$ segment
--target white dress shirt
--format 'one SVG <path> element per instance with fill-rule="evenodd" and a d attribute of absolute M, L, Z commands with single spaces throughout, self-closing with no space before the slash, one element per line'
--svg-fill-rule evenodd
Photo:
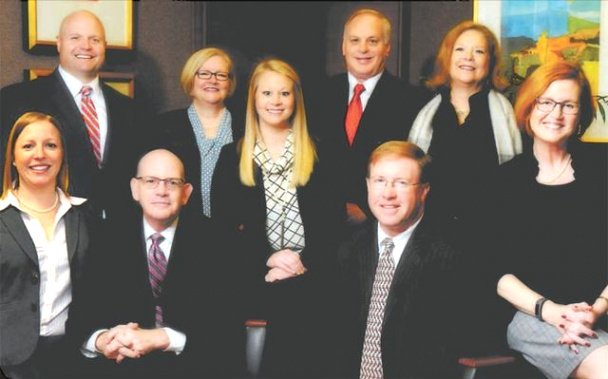
<path fill-rule="evenodd" d="M 59 336 L 65 334 L 65 325 L 68 315 L 68 309 L 72 299 L 72 290 L 64 216 L 72 206 L 84 203 L 86 199 L 74 197 L 69 198 L 58 188 L 59 204 L 54 222 L 54 229 L 50 240 L 47 240 L 44 229 L 38 220 L 27 213 L 27 208 L 22 206 L 11 190 L 5 199 L 0 200 L 0 210 L 4 209 L 11 205 L 19 210 L 27 230 L 35 246 L 38 259 L 38 264 L 40 275 L 40 287 L 39 291 L 40 305 L 40 336 Z"/>
<path fill-rule="evenodd" d="M 108 120 L 106 103 L 100 86 L 99 77 L 97 77 L 89 83 L 83 83 L 78 79 L 59 66 L 58 71 L 62 78 L 75 102 L 76 105 L 80 111 L 81 97 L 80 91 L 84 85 L 90 86 L 92 90 L 90 97 L 94 104 L 98 119 L 100 130 L 100 143 L 102 162 L 103 160 L 105 152 L 106 141 L 108 133 Z"/>
<path fill-rule="evenodd" d="M 163 351 L 174 352 L 177 356 L 184 350 L 187 338 L 184 333 L 168 327 L 161 328 L 167 333 L 169 340 L 169 346 Z M 178 222 L 178 218 L 170 226 L 159 233 L 165 238 L 159 245 L 168 263 L 169 262 L 172 246 Z M 93 333 L 81 349 L 82 354 L 90 358 L 97 356 L 98 352 L 95 346 L 96 339 L 101 333 L 109 329 L 100 329 Z M 143 222 L 143 228 L 146 244 L 146 255 L 152 244 L 151 236 L 157 232 L 149 224 L 144 217 Z"/>
<path fill-rule="evenodd" d="M 383 249 L 382 242 L 385 238 L 390 238 L 393 240 L 394 246 L 391 256 L 396 268 L 398 265 L 406 245 L 409 241 L 411 236 L 418 225 L 422 219 L 422 217 L 417 221 L 409 228 L 403 232 L 394 237 L 388 236 L 382 229 L 379 223 L 377 228 L 378 238 L 378 252 L 380 255 Z"/>
<path fill-rule="evenodd" d="M 362 110 L 365 111 L 366 106 L 374 90 L 384 71 L 360 83 L 349 71 L 348 75 L 349 89 L 349 94 L 348 103 L 349 105 L 354 95 L 354 89 L 357 84 L 363 84 L 365 90 L 360 95 L 362 106 Z"/>

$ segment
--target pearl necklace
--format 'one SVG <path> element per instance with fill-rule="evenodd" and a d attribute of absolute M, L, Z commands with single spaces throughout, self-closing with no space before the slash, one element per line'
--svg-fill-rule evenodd
<path fill-rule="evenodd" d="M 539 180 L 540 183 L 545 184 L 551 184 L 558 180 L 565 172 L 569 166 L 572 160 L 571 154 L 569 154 L 569 156 L 564 166 L 560 171 L 558 175 L 553 178 L 552 180 L 546 181 L 541 181 Z"/>
<path fill-rule="evenodd" d="M 14 193 L 20 204 L 33 211 L 37 213 L 42 213 L 40 214 L 48 213 L 52 211 L 57 207 L 59 200 L 59 196 L 57 192 L 55 192 L 56 196 L 54 203 L 50 208 L 44 209 L 41 210 L 34 207 L 24 201 L 23 200 L 18 194 L 17 190 L 15 190 Z"/>

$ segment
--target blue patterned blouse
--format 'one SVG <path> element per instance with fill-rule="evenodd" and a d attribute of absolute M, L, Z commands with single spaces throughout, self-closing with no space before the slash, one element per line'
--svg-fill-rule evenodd
<path fill-rule="evenodd" d="M 201 191 L 203 211 L 207 217 L 211 217 L 210 191 L 212 178 L 217 161 L 222 147 L 227 144 L 233 142 L 232 130 L 231 126 L 232 120 L 231 114 L 225 107 L 215 138 L 210 139 L 206 138 L 202 125 L 195 110 L 194 105 L 190 105 L 188 109 L 188 116 L 191 123 L 198 147 L 201 159 Z"/>

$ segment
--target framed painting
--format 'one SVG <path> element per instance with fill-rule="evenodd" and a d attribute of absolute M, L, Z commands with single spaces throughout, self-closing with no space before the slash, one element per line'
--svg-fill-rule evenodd
<path fill-rule="evenodd" d="M 134 99 L 134 81 L 135 79 L 134 74 L 109 72 L 100 72 L 99 76 L 102 81 L 119 92 Z M 36 68 L 36 69 L 25 70 L 25 80 L 33 80 L 39 77 L 47 76 L 53 73 L 54 69 L 44 68 Z"/>
<path fill-rule="evenodd" d="M 559 60 L 575 61 L 579 63 L 590 82 L 598 110 L 595 124 L 607 130 L 608 108 L 608 2 L 599 0 L 512 0 L 492 1 L 474 0 L 474 20 L 487 26 L 493 31 L 501 43 L 503 75 L 510 80 L 511 86 L 506 93 L 512 101 L 519 85 L 535 68 L 544 63 Z M 589 141 L 596 138 L 587 137 Z"/>
<path fill-rule="evenodd" d="M 81 9 L 86 9 L 96 14 L 104 24 L 108 49 L 131 50 L 133 46 L 133 0 L 27 0 L 27 42 L 29 51 L 41 46 L 56 46 L 56 39 L 62 19 L 71 12 Z"/>

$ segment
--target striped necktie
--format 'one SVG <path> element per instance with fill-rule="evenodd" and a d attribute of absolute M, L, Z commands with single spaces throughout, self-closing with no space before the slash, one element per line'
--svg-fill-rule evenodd
<path fill-rule="evenodd" d="M 87 127 L 87 132 L 91 142 L 92 149 L 96 159 L 98 166 L 101 166 L 102 159 L 101 148 L 101 140 L 99 122 L 95 106 L 90 96 L 92 89 L 90 86 L 83 86 L 80 92 L 81 96 L 81 102 L 80 109 L 85 123 Z"/>
<path fill-rule="evenodd" d="M 381 347 L 382 324 L 384 319 L 385 306 L 393 277 L 395 268 L 391 255 L 394 248 L 394 244 L 391 238 L 386 238 L 381 242 L 384 247 L 379 260 L 374 279 L 373 286 L 366 327 L 360 371 L 360 379 L 379 379 L 383 378 L 382 356 Z"/>
<path fill-rule="evenodd" d="M 156 301 L 155 310 L 155 316 L 156 326 L 159 327 L 163 325 L 163 313 L 162 308 L 159 303 L 159 299 L 162 292 L 162 287 L 167 268 L 167 261 L 165 256 L 159 245 L 165 238 L 159 233 L 155 233 L 150 236 L 152 243 L 148 253 L 149 277 L 153 295 Z"/>

